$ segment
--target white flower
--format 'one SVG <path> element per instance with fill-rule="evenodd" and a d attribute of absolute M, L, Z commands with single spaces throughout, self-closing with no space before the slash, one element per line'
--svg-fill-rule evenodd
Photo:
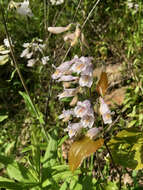
<path fill-rule="evenodd" d="M 71 97 L 76 95 L 78 93 L 79 89 L 80 88 L 72 88 L 70 89 L 64 89 L 64 93 L 63 91 L 62 93 L 58 95 L 59 99 L 67 97 Z"/>
<path fill-rule="evenodd" d="M 79 80 L 79 85 L 83 87 L 86 86 L 89 88 L 92 86 L 93 81 L 93 77 L 88 75 L 81 75 L 80 79 Z"/>
<path fill-rule="evenodd" d="M 10 48 L 9 40 L 6 38 L 3 40 L 5 46 L 8 48 Z M 10 40 L 12 44 L 12 40 L 10 38 Z"/>
<path fill-rule="evenodd" d="M 63 1 L 65 0 L 50 0 L 51 4 L 54 5 L 59 5 L 65 2 Z"/>
<path fill-rule="evenodd" d="M 86 136 L 90 137 L 90 139 L 93 139 L 98 136 L 98 135 L 102 128 L 101 127 L 99 128 L 94 127 L 94 128 L 89 129 L 87 132 Z"/>
<path fill-rule="evenodd" d="M 23 46 L 25 48 L 29 47 L 30 43 L 24 43 Z"/>
<path fill-rule="evenodd" d="M 49 56 L 46 56 L 42 58 L 42 61 L 43 65 L 46 65 L 49 60 Z"/>
<path fill-rule="evenodd" d="M 80 77 L 75 77 L 71 75 L 64 75 L 62 76 L 61 76 L 59 80 L 58 81 L 58 82 L 63 81 L 67 81 L 65 82 L 76 80 Z"/>
<path fill-rule="evenodd" d="M 21 15 L 26 16 L 32 17 L 33 15 L 33 14 L 30 8 L 29 7 L 29 0 L 24 0 L 24 2 L 20 3 L 20 4 L 17 8 L 17 13 Z"/>
<path fill-rule="evenodd" d="M 27 67 L 28 66 L 29 67 L 33 67 L 36 62 L 36 60 L 35 59 L 31 59 L 29 60 L 28 61 Z"/>
<path fill-rule="evenodd" d="M 104 101 L 104 99 L 100 97 L 99 99 L 100 103 L 100 108 L 99 109 L 100 113 L 102 116 L 104 123 L 105 124 L 111 124 L 112 123 L 111 112 L 108 107 L 108 106 Z"/>
<path fill-rule="evenodd" d="M 82 129 L 83 128 L 81 123 L 70 123 L 67 128 L 68 129 L 65 129 L 66 132 L 67 130 L 70 138 L 71 138 L 78 135 L 81 131 Z"/>
<path fill-rule="evenodd" d="M 74 112 L 71 108 L 71 110 L 63 110 L 62 114 L 60 116 L 59 114 L 59 119 L 63 119 L 64 123 L 65 122 L 69 121 L 70 117 L 70 116 L 74 114 Z"/>
<path fill-rule="evenodd" d="M 76 116 L 77 117 L 81 117 L 81 118 L 87 115 L 92 115 L 93 117 L 94 113 L 93 110 L 91 106 L 91 104 L 89 100 L 86 100 L 82 102 L 80 101 L 77 102 L 77 106 L 74 108 L 74 112 Z"/>
<path fill-rule="evenodd" d="M 93 126 L 94 122 L 95 119 L 93 115 L 86 115 L 81 118 L 81 122 L 84 128 L 88 127 L 91 128 Z"/>

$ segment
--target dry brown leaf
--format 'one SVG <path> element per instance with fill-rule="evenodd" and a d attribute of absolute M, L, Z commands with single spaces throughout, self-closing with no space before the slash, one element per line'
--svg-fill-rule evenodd
<path fill-rule="evenodd" d="M 102 138 L 99 139 L 95 141 L 91 140 L 89 137 L 85 136 L 79 140 L 75 141 L 71 146 L 70 150 L 69 151 L 68 157 L 70 170 L 73 172 L 75 170 L 79 167 L 84 159 L 92 154 L 103 145 L 104 141 Z"/>
<path fill-rule="evenodd" d="M 100 78 L 100 79 L 97 84 L 96 89 L 99 95 L 104 96 L 108 87 L 108 82 L 107 73 L 106 72 L 102 72 Z"/>

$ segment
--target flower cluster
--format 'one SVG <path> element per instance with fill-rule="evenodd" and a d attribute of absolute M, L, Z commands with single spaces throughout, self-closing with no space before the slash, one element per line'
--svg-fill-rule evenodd
<path fill-rule="evenodd" d="M 53 79 L 58 81 L 59 82 L 68 82 L 73 83 L 78 82 L 81 87 L 83 87 L 85 86 L 90 88 L 92 86 L 93 80 L 93 66 L 91 62 L 92 58 L 92 57 L 83 57 L 78 58 L 78 56 L 75 56 L 71 61 L 67 61 L 63 63 L 58 67 L 57 67 L 55 72 L 52 76 Z M 78 89 L 67 89 L 65 88 L 64 94 L 59 95 L 59 98 L 67 97 L 67 95 L 74 96 L 78 91 Z M 77 75 L 78 76 L 73 76 L 73 73 L 76 73 Z"/>
<path fill-rule="evenodd" d="M 33 15 L 33 14 L 30 8 L 29 4 L 29 0 L 25 0 L 22 2 L 15 2 L 12 0 L 11 0 L 8 6 L 8 9 L 11 10 L 12 9 L 16 9 L 17 13 L 23 16 L 27 16 L 32 17 Z"/>
<path fill-rule="evenodd" d="M 93 80 L 93 66 L 91 62 L 92 58 L 90 57 L 85 57 L 83 56 L 79 58 L 76 55 L 72 60 L 64 62 L 59 66 L 57 67 L 55 72 L 53 73 L 52 78 L 58 82 L 63 82 L 63 85 L 64 91 L 58 95 L 59 99 L 70 97 L 73 97 L 71 103 L 75 103 L 71 105 L 76 105 L 75 108 L 67 110 L 63 110 L 63 112 L 59 117 L 59 119 L 63 119 L 64 123 L 68 121 L 69 123 L 67 128 L 66 131 L 68 131 L 69 137 L 71 138 L 78 135 L 82 130 L 84 128 L 92 128 L 92 127 L 94 123 L 94 112 L 91 104 L 89 100 L 79 101 L 78 100 L 78 92 L 79 94 L 82 87 L 86 87 L 90 88 L 92 86 Z M 73 123 L 69 122 L 70 121 L 68 120 L 73 119 L 73 118 L 79 122 Z M 78 85 L 74 88 L 68 88 L 72 85 L 70 84 Z"/>
<path fill-rule="evenodd" d="M 27 66 L 29 67 L 33 67 L 35 64 L 36 63 L 40 61 L 44 64 L 43 65 L 47 64 L 48 60 L 49 62 L 49 58 L 48 56 L 44 56 L 45 46 L 45 44 L 43 44 L 43 40 L 39 39 L 37 39 L 35 40 L 30 43 L 24 43 L 23 46 L 25 48 L 21 54 L 20 56 L 21 58 L 24 57 L 28 60 L 28 62 Z"/>

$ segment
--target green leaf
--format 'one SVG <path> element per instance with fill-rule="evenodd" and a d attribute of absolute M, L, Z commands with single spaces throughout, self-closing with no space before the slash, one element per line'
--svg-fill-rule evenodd
<path fill-rule="evenodd" d="M 133 128 L 128 128 L 120 132 L 113 138 L 109 141 L 108 145 L 111 150 L 112 155 L 115 162 L 125 167 L 127 167 L 138 170 L 143 168 L 143 133 L 138 129 L 140 128 L 131 127 Z"/>
<path fill-rule="evenodd" d="M 10 177 L 10 178 L 14 178 L 16 180 L 20 182 L 36 182 L 36 180 L 32 175 L 29 170 L 22 165 L 22 164 L 16 162 L 12 162 L 14 163 L 8 164 L 7 168 L 7 172 Z"/>
<path fill-rule="evenodd" d="M 11 179 L 14 179 L 20 182 L 36 182 L 35 178 L 32 175 L 28 169 L 21 164 L 15 161 L 14 160 L 13 158 L 0 155 L 0 163 L 4 164 L 6 168 L 8 174 Z"/>
<path fill-rule="evenodd" d="M 62 185 L 60 189 L 61 190 L 68 190 L 68 185 L 66 181 L 62 184 Z"/>
<path fill-rule="evenodd" d="M 45 167 L 45 168 L 49 166 L 54 166 L 56 164 L 57 156 L 57 139 L 58 139 L 57 135 L 57 131 L 55 130 L 54 130 L 52 135 L 49 135 L 49 142 L 44 156 L 43 161 L 44 165 L 43 163 L 43 167 Z"/>
<path fill-rule="evenodd" d="M 34 106 L 29 96 L 30 95 L 28 95 L 24 92 L 19 91 L 19 94 L 24 98 L 25 102 L 26 105 L 29 111 L 33 116 L 37 117 L 38 120 L 38 118 L 37 111 Z"/>
<path fill-rule="evenodd" d="M 137 121 L 138 120 L 133 120 L 130 122 L 129 123 L 127 127 L 129 128 L 134 126 Z"/>
<path fill-rule="evenodd" d="M 7 55 L 4 55 L 0 56 L 0 66 L 6 64 L 8 62 L 9 58 L 9 56 Z"/>
<path fill-rule="evenodd" d="M 0 122 L 1 122 L 8 118 L 8 115 L 0 115 Z"/>
<path fill-rule="evenodd" d="M 39 183 L 26 183 L 12 182 L 4 181 L 0 181 L 0 187 L 3 188 L 15 190 L 20 190 L 35 187 L 39 185 Z"/>

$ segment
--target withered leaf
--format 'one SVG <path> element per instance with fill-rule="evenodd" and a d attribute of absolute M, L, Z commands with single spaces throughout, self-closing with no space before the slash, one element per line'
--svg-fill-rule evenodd
<path fill-rule="evenodd" d="M 79 140 L 75 141 L 71 146 L 71 147 L 69 151 L 68 157 L 69 163 L 69 167 L 72 172 L 78 168 L 81 164 L 84 159 L 92 154 L 103 145 L 104 141 L 102 138 L 99 139 L 95 141 L 91 140 L 89 137 L 85 136 L 83 137 Z"/>
<path fill-rule="evenodd" d="M 97 85 L 96 89 L 99 95 L 101 95 L 103 97 L 105 94 L 108 87 L 108 82 L 107 73 L 106 72 L 102 72 L 99 80 Z"/>

